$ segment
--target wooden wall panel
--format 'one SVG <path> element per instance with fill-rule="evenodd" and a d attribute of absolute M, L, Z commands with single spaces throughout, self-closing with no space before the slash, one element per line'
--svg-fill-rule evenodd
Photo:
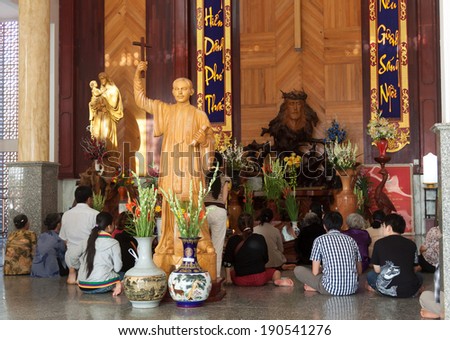
<path fill-rule="evenodd" d="M 105 64 L 104 69 L 120 90 L 124 107 L 124 116 L 118 123 L 117 127 L 119 150 L 126 165 L 137 166 L 143 166 L 141 173 L 146 170 L 146 158 L 138 160 L 136 165 L 136 160 L 132 153 L 137 150 L 142 156 L 146 156 L 146 113 L 137 107 L 134 100 L 133 89 L 133 80 L 137 62 L 140 60 L 140 47 L 131 44 L 135 41 L 140 41 L 140 37 L 146 37 L 145 1 L 135 0 L 131 1 L 121 0 L 109 0 L 105 2 L 105 34 L 104 38 L 105 48 Z"/>
<path fill-rule="evenodd" d="M 372 149 L 365 135 L 363 112 L 367 105 L 363 89 L 363 79 L 367 78 L 367 70 L 362 63 L 362 44 L 367 16 L 366 10 L 359 0 L 303 0 L 301 4 L 302 50 L 294 50 L 294 0 L 236 0 L 234 27 L 238 27 L 234 44 L 240 52 L 235 58 L 240 64 L 240 70 L 235 63 L 234 84 L 240 86 L 240 104 L 234 108 L 242 114 L 240 120 L 233 123 L 237 137 L 245 144 L 255 140 L 262 142 L 269 140 L 268 136 L 261 137 L 260 132 L 277 114 L 282 100 L 280 91 L 303 90 L 308 94 L 307 103 L 317 112 L 320 122 L 315 131 L 314 137 L 322 138 L 332 119 L 337 119 L 348 130 L 350 138 L 364 149 L 363 144 L 368 148 L 368 159 L 372 159 Z M 63 176 L 76 176 L 84 163 L 78 143 L 87 124 L 87 104 L 91 95 L 87 85 L 90 79 L 94 79 L 102 68 L 105 54 L 113 61 L 106 69 L 121 90 L 126 108 L 126 116 L 119 126 L 119 135 L 141 147 L 143 141 L 139 139 L 150 135 L 147 127 L 146 133 L 142 133 L 139 123 L 144 117 L 144 113 L 134 112 L 131 81 L 136 66 L 127 64 L 129 53 L 133 64 L 138 47 L 131 46 L 131 42 L 143 36 L 154 36 L 173 42 L 150 50 L 153 64 L 159 62 L 163 47 L 170 57 L 168 74 L 156 65 L 154 72 L 164 72 L 159 79 L 169 83 L 176 76 L 186 73 L 191 59 L 188 54 L 188 35 L 193 19 L 192 7 L 183 0 L 174 0 L 169 11 L 165 0 L 105 0 L 105 37 L 103 41 L 103 21 L 99 8 L 103 1 L 93 2 L 82 0 L 73 5 L 71 1 L 64 2 L 63 10 L 71 6 L 77 7 L 73 14 L 73 36 L 66 32 L 67 37 L 61 40 L 62 60 L 60 74 L 61 83 L 65 85 L 74 84 L 73 90 L 62 91 L 61 106 L 61 135 L 67 135 L 66 131 L 73 128 L 74 133 L 71 141 L 62 145 Z M 415 134 L 420 134 L 420 139 L 415 140 L 414 154 L 402 155 L 408 160 L 435 149 L 435 138 L 429 128 L 440 116 L 438 74 L 438 42 L 436 32 L 437 10 L 432 0 L 418 0 L 417 8 L 412 13 L 408 29 L 412 40 L 417 36 L 420 52 L 411 55 L 411 88 L 418 100 L 412 103 L 412 110 L 418 112 Z M 157 89 L 152 84 L 149 89 L 170 97 L 167 86 L 159 84 Z M 153 13 L 164 13 L 158 21 L 152 19 Z M 127 66 L 119 66 L 124 54 Z M 164 30 L 173 34 L 158 34 Z M 62 23 L 66 19 L 62 14 Z M 71 14 L 66 10 L 61 13 Z"/>
<path fill-rule="evenodd" d="M 268 136 L 260 136 L 261 127 L 265 127 L 277 115 L 282 99 L 280 91 L 303 90 L 308 94 L 307 103 L 317 112 L 320 121 L 314 132 L 315 137 L 322 138 L 333 119 L 337 119 L 349 131 L 349 137 L 363 149 L 362 106 L 361 21 L 359 0 L 321 0 L 301 1 L 302 51 L 294 51 L 294 0 L 266 1 L 240 0 L 241 52 L 241 113 L 242 134 L 241 138 L 243 145 L 257 139 L 258 143 L 272 139 Z"/>
<path fill-rule="evenodd" d="M 99 70 L 103 70 L 104 58 L 104 0 L 94 1 L 84 0 L 76 1 L 61 1 L 60 6 L 60 49 L 61 61 L 59 65 L 59 80 L 64 90 L 61 94 L 60 105 L 60 118 L 59 133 L 60 139 L 59 158 L 63 161 L 59 173 L 59 178 L 79 178 L 79 174 L 85 171 L 91 162 L 85 158 L 80 143 L 82 139 L 87 136 L 86 128 L 89 124 L 88 104 L 91 96 L 91 91 L 89 87 L 89 81 L 97 77 Z"/>
<path fill-rule="evenodd" d="M 267 0 L 261 1 L 245 0 L 239 2 L 240 22 L 240 52 L 241 116 L 242 136 L 235 136 L 245 145 L 255 140 L 261 142 L 268 140 L 269 136 L 260 136 L 261 128 L 266 126 L 277 115 L 281 99 L 281 91 L 289 91 L 294 88 L 301 89 L 301 65 L 300 54 L 294 50 L 294 25 L 293 18 L 294 2 L 290 0 L 273 1 Z"/>

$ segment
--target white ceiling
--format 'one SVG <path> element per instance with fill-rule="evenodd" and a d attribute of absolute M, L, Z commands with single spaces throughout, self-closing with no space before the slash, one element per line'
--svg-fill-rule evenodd
<path fill-rule="evenodd" d="M 13 19 L 17 20 L 18 18 L 18 0 L 0 0 L 0 21 L 15 20 Z"/>

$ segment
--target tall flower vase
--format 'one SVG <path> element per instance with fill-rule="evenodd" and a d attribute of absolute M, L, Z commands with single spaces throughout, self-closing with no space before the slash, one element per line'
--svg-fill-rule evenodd
<path fill-rule="evenodd" d="M 229 192 L 230 198 L 227 209 L 228 211 L 229 219 L 229 223 L 230 227 L 239 233 L 238 228 L 238 223 L 237 225 L 238 218 L 241 214 L 242 212 L 242 208 L 240 204 L 239 203 L 239 191 L 231 190 Z"/>
<path fill-rule="evenodd" d="M 300 234 L 300 230 L 298 226 L 298 221 L 291 221 L 292 227 L 295 234 L 297 237 Z"/>
<path fill-rule="evenodd" d="M 162 232 L 162 218 L 160 217 L 158 217 L 155 219 L 156 221 L 155 225 L 156 229 L 157 240 L 159 241 L 161 240 Z"/>
<path fill-rule="evenodd" d="M 388 146 L 388 140 L 386 139 L 381 139 L 376 141 L 376 145 L 378 149 L 379 153 L 379 157 L 381 158 L 385 158 Z"/>
<path fill-rule="evenodd" d="M 124 186 L 120 186 L 116 189 L 118 190 L 119 198 L 120 201 L 126 201 L 127 199 L 127 195 L 128 191 L 126 187 Z"/>
<path fill-rule="evenodd" d="M 183 246 L 183 256 L 181 266 L 170 274 L 168 280 L 169 292 L 178 307 L 190 308 L 202 306 L 209 296 L 212 285 L 210 274 L 202 269 L 197 262 L 197 244 L 201 237 L 193 238 L 181 238 Z"/>
<path fill-rule="evenodd" d="M 126 272 L 123 280 L 124 286 L 125 294 L 130 301 L 133 307 L 138 308 L 152 308 L 157 307 L 167 291 L 166 273 L 154 264 L 152 257 L 152 244 L 155 236 L 151 237 L 136 237 L 137 243 L 138 241 L 137 256 L 132 250 L 131 253 L 136 259 L 135 266 Z"/>
<path fill-rule="evenodd" d="M 104 167 L 100 160 L 95 159 L 94 162 L 94 168 L 97 173 L 101 176 L 102 176 L 104 171 Z"/>
<path fill-rule="evenodd" d="M 354 192 L 354 184 L 355 170 L 351 169 L 347 169 L 344 171 L 338 171 L 337 173 L 341 180 L 342 186 L 342 190 L 334 194 L 334 201 L 331 207 L 331 211 L 332 210 L 340 212 L 343 218 L 345 224 L 346 219 L 348 215 L 357 211 L 357 198 Z"/>

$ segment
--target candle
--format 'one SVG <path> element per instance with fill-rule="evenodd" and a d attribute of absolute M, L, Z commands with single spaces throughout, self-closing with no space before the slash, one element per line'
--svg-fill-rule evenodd
<path fill-rule="evenodd" d="M 423 157 L 423 183 L 426 184 L 436 184 L 438 181 L 438 167 L 437 156 L 431 153 L 428 153 L 427 155 Z"/>

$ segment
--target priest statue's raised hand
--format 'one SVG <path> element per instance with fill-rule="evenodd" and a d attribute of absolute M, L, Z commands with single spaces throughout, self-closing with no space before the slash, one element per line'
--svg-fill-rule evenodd
<path fill-rule="evenodd" d="M 146 97 L 142 82 L 141 71 L 147 71 L 147 62 L 141 60 L 137 67 L 134 79 L 134 95 L 137 106 L 154 116 L 154 136 L 163 136 L 160 161 L 160 173 L 158 185 L 167 193 L 171 191 L 182 200 L 188 201 L 191 179 L 193 183 L 193 196 L 197 198 L 201 182 L 205 188 L 204 170 L 208 168 L 209 156 L 214 156 L 214 137 L 207 114 L 190 104 L 190 97 L 194 94 L 193 83 L 188 78 L 177 78 L 173 83 L 172 93 L 175 100 L 175 105 Z M 153 261 L 167 273 L 173 270 L 176 265 L 180 263 L 183 255 L 183 249 L 173 215 L 166 200 L 163 200 L 162 211 L 162 235 L 154 254 Z M 216 254 L 210 236 L 206 220 L 201 230 L 197 256 L 200 266 L 209 272 L 212 278 L 216 278 Z"/>

